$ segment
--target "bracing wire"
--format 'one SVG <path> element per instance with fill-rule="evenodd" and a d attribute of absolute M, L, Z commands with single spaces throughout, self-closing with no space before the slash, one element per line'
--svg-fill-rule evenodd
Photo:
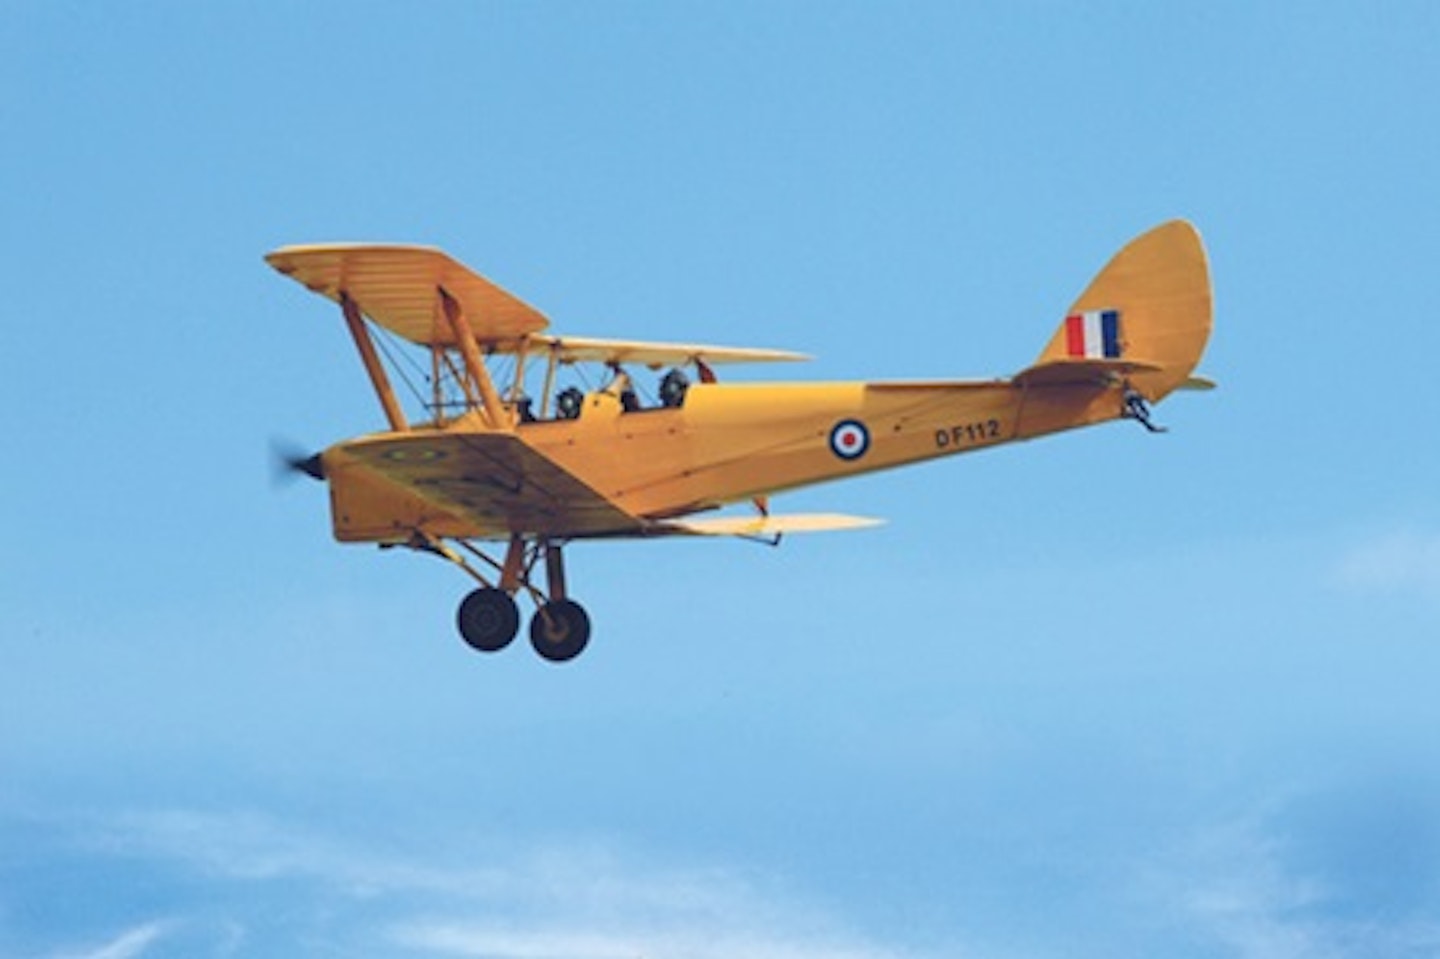
<path fill-rule="evenodd" d="M 430 375 L 420 367 L 415 359 L 393 342 L 394 336 L 389 331 L 377 326 L 381 335 L 377 340 L 380 350 L 391 367 L 400 377 L 422 408 L 428 406 L 429 401 L 407 374 L 403 364 L 397 359 L 397 355 L 405 359 L 416 371 L 422 380 L 428 385 L 431 379 Z"/>

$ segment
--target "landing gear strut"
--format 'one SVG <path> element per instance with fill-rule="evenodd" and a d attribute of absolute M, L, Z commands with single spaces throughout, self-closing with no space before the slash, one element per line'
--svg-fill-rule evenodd
<path fill-rule="evenodd" d="M 561 544 L 547 539 L 528 541 L 517 535 L 511 539 L 503 561 L 494 559 L 468 540 L 453 540 L 464 551 L 499 573 L 499 581 L 493 583 L 462 554 L 442 541 L 419 532 L 407 546 L 437 555 L 456 565 L 481 584 L 461 601 L 456 614 L 457 629 L 465 643 L 479 652 L 496 652 L 508 646 L 519 632 L 520 612 L 514 596 L 523 590 L 537 606 L 529 627 L 530 643 L 539 655 L 550 662 L 565 662 L 575 658 L 587 647 L 591 632 L 590 619 L 584 608 L 567 596 Z M 543 558 L 547 590 L 539 589 L 532 576 L 533 569 Z"/>

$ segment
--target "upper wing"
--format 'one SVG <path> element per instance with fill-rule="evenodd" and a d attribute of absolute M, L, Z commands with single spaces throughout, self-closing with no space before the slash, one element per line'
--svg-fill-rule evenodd
<path fill-rule="evenodd" d="M 443 287 L 459 304 L 480 341 L 511 340 L 544 330 L 549 322 L 543 314 L 437 249 L 417 246 L 341 244 L 284 247 L 265 256 L 268 264 L 317 293 L 339 302 L 344 293 L 372 320 L 407 340 L 423 345 L 453 345 L 455 336 L 444 316 L 437 289 Z"/>
<path fill-rule="evenodd" d="M 644 526 L 638 518 L 620 509 L 573 475 L 525 444 L 512 433 L 415 433 L 364 438 L 339 446 L 339 452 L 442 509 L 470 520 L 482 536 L 507 536 L 513 533 L 535 534 L 561 538 L 642 533 Z"/>
<path fill-rule="evenodd" d="M 697 361 L 710 365 L 733 363 L 801 361 L 811 358 L 804 354 L 768 349 L 723 347 L 698 344 L 685 344 L 538 335 L 532 335 L 526 344 L 529 350 L 553 353 L 561 363 L 596 362 L 611 364 L 637 364 L 656 369 L 666 366 L 681 366 Z"/>
<path fill-rule="evenodd" d="M 510 353 L 520 350 L 551 352 L 562 363 L 591 362 L 640 364 L 653 368 L 699 362 L 711 364 L 808 360 L 808 356 L 788 351 L 538 335 L 550 325 L 542 313 L 439 250 L 430 247 L 395 245 L 336 244 L 283 247 L 265 256 L 271 266 L 315 292 L 337 302 L 347 295 L 364 313 L 381 326 L 416 344 L 445 347 L 455 345 L 454 333 L 445 318 L 437 290 L 442 288 L 458 301 L 477 339 L 493 352 Z"/>

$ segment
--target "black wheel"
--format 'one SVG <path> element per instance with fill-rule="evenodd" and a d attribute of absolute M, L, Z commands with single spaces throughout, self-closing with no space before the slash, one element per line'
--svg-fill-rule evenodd
<path fill-rule="evenodd" d="M 573 659 L 583 651 L 589 640 L 591 628 L 589 617 L 581 605 L 569 600 L 560 600 L 545 604 L 536 613 L 530 624 L 530 634 L 532 645 L 538 654 L 552 662 L 564 662 Z"/>
<path fill-rule="evenodd" d="M 520 618 L 517 606 L 513 598 L 502 590 L 491 588 L 479 588 L 467 595 L 460 605 L 457 614 L 457 626 L 462 637 L 467 644 L 478 651 L 493 652 L 502 649 L 512 641 L 518 632 Z"/>

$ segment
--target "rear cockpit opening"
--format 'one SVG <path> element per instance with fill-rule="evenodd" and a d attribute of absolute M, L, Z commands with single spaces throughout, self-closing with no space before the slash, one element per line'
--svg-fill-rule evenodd
<path fill-rule="evenodd" d="M 579 419 L 587 407 L 603 401 L 600 397 L 608 397 L 618 403 L 621 414 L 637 414 L 683 408 L 691 380 L 681 368 L 671 368 L 656 381 L 643 376 L 638 379 L 620 364 L 607 364 L 602 383 L 597 386 L 584 368 L 572 364 L 561 368 L 553 379 L 547 377 L 549 393 L 544 385 L 539 386 L 538 401 L 522 387 L 512 401 L 519 412 L 518 423 L 525 424 L 552 421 L 567 421 Z"/>

